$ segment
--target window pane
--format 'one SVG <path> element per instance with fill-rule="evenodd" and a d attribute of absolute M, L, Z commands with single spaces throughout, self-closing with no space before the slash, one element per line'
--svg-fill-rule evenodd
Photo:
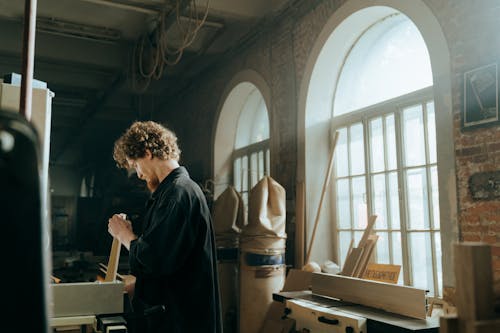
<path fill-rule="evenodd" d="M 375 229 L 387 229 L 387 212 L 386 195 L 386 191 L 385 174 L 380 174 L 378 175 L 372 176 L 372 190 L 373 198 L 372 196 L 373 208 L 373 213 L 377 215 L 377 219 L 375 223 Z"/>
<path fill-rule="evenodd" d="M 254 112 L 254 116 L 252 124 L 251 143 L 259 142 L 269 138 L 269 125 L 267 108 L 263 98 L 259 92 L 259 104 Z"/>
<path fill-rule="evenodd" d="M 248 199 L 249 195 L 248 192 L 245 192 L 241 193 L 241 194 L 244 207 L 244 212 L 245 226 L 248 222 Z"/>
<path fill-rule="evenodd" d="M 352 180 L 353 206 L 354 222 L 355 228 L 366 228 L 367 224 L 367 211 L 366 196 L 365 177 L 361 176 L 362 177 L 354 177 Z"/>
<path fill-rule="evenodd" d="M 429 102 L 426 107 L 427 109 L 427 117 L 428 135 L 429 163 L 436 163 L 437 159 L 436 146 L 436 136 L 435 119 L 434 102 Z"/>
<path fill-rule="evenodd" d="M 257 158 L 257 153 L 252 153 L 250 159 L 251 163 L 250 164 L 251 166 L 249 171 L 250 173 L 251 181 L 250 188 L 253 188 L 256 184 L 258 180 L 258 176 L 257 163 L 258 163 Z"/>
<path fill-rule="evenodd" d="M 437 272 L 438 288 L 439 289 L 436 293 L 436 296 L 442 296 L 443 288 L 443 284 L 442 263 L 442 258 L 441 241 L 441 237 L 439 232 L 435 232 L 434 235 L 434 240 L 435 244 Z"/>
<path fill-rule="evenodd" d="M 379 172 L 385 170 L 384 155 L 384 142 L 383 131 L 382 118 L 380 117 L 374 119 L 370 121 L 370 144 L 371 170 L 373 172 Z"/>
<path fill-rule="evenodd" d="M 425 164 L 425 148 L 424 137 L 423 116 L 421 104 L 408 108 L 403 111 L 403 128 L 404 146 L 405 166 L 411 166 L 421 165 Z"/>
<path fill-rule="evenodd" d="M 347 255 L 347 253 L 352 237 L 352 233 L 349 231 L 340 231 L 339 234 L 340 249 L 339 256 L 339 264 L 341 268 L 343 264 Z"/>
<path fill-rule="evenodd" d="M 349 183 L 348 179 L 341 179 L 336 182 L 337 188 L 336 187 L 337 193 L 336 192 L 337 201 L 337 219 L 339 228 L 342 229 L 351 228 L 350 200 L 350 192 Z"/>
<path fill-rule="evenodd" d="M 234 182 L 234 186 L 237 191 L 241 192 L 242 188 L 241 189 L 242 184 L 241 179 L 242 181 L 242 175 L 241 160 L 242 159 L 238 158 L 234 161 L 233 174 Z"/>
<path fill-rule="evenodd" d="M 264 170 L 264 153 L 263 151 L 259 151 L 258 156 L 258 180 L 260 181 L 264 176 L 265 171 Z"/>
<path fill-rule="evenodd" d="M 386 232 L 376 232 L 379 237 L 376 244 L 376 261 L 377 263 L 386 264 L 390 264 L 389 244 L 388 233 Z"/>
<path fill-rule="evenodd" d="M 363 124 L 358 123 L 350 126 L 350 157 L 351 175 L 357 175 L 365 173 L 364 145 Z"/>
<path fill-rule="evenodd" d="M 431 249 L 430 233 L 417 232 L 419 233 L 409 233 L 410 254 L 412 269 L 411 268 L 412 285 L 417 288 L 429 290 L 430 294 L 434 295 L 432 258 Z"/>
<path fill-rule="evenodd" d="M 388 170 L 393 170 L 397 168 L 397 161 L 396 144 L 395 121 L 394 116 L 395 115 L 391 114 L 385 118 L 387 141 L 387 159 L 388 167 L 387 165 Z"/>
<path fill-rule="evenodd" d="M 431 176 L 431 186 L 432 194 L 433 216 L 433 220 L 434 226 L 432 226 L 436 229 L 440 229 L 440 218 L 439 199 L 438 180 L 437 167 L 435 166 L 430 168 Z"/>
<path fill-rule="evenodd" d="M 387 17 L 374 25 L 363 34 L 353 46 L 349 53 L 341 72 L 335 96 L 333 112 L 335 116 L 355 110 L 432 85 L 432 74 L 429 55 L 424 41 L 418 29 L 409 18 L 401 14 Z"/>
<path fill-rule="evenodd" d="M 392 172 L 388 174 L 389 182 L 390 218 L 390 224 L 391 228 L 395 230 L 399 230 L 401 226 L 400 216 L 399 203 L 399 198 L 398 179 L 397 172 Z"/>
<path fill-rule="evenodd" d="M 427 197 L 427 191 L 426 172 L 425 168 L 415 169 L 407 170 L 406 175 L 407 192 L 408 208 L 407 206 L 409 221 L 409 229 L 429 229 L 429 223 Z"/>
<path fill-rule="evenodd" d="M 240 111 L 236 133 L 235 150 L 249 145 L 253 143 L 259 142 L 269 138 L 269 123 L 266 106 L 262 95 L 258 89 L 255 87 L 247 95 L 241 98 L 246 98 L 245 103 Z"/>
<path fill-rule="evenodd" d="M 363 234 L 363 232 L 361 231 L 355 231 L 354 234 L 354 245 L 353 245 L 354 247 L 358 246 L 359 242 L 360 241 Z"/>
<path fill-rule="evenodd" d="M 242 159 L 241 173 L 242 187 L 241 185 L 242 191 L 248 191 L 248 158 L 247 156 L 243 156 Z"/>
<path fill-rule="evenodd" d="M 270 172 L 270 151 L 268 148 L 266 151 L 266 175 L 270 176 L 271 175 Z"/>
<path fill-rule="evenodd" d="M 392 256 L 393 260 L 392 264 L 401 266 L 400 274 L 398 280 L 398 284 L 403 284 L 404 280 L 403 266 L 402 261 L 402 252 L 401 233 L 399 232 L 392 232 L 391 234 L 392 248 Z"/>
<path fill-rule="evenodd" d="M 347 128 L 342 128 L 337 130 L 339 133 L 337 144 L 335 150 L 335 168 L 336 176 L 343 177 L 348 175 L 348 161 L 347 138 Z"/>

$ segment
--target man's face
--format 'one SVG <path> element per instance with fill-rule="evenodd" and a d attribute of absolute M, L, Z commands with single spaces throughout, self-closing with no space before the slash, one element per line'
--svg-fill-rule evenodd
<path fill-rule="evenodd" d="M 150 190 L 154 188 L 159 184 L 159 180 L 153 169 L 153 159 L 151 154 L 148 150 L 145 156 L 141 158 L 133 159 L 127 158 L 127 161 L 130 167 L 135 169 L 136 172 L 139 179 L 146 181 L 147 185 Z"/>

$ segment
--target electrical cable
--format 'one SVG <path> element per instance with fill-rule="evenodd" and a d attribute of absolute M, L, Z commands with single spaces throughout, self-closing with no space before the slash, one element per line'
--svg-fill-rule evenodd
<path fill-rule="evenodd" d="M 148 87 L 152 79 L 158 80 L 162 78 L 166 66 L 174 66 L 179 63 L 186 49 L 195 41 L 199 31 L 207 20 L 211 0 L 207 0 L 203 16 L 200 19 L 197 5 L 195 0 L 190 0 L 186 7 L 187 17 L 187 23 L 183 23 L 181 12 L 182 11 L 181 4 L 184 0 L 176 0 L 175 8 L 176 24 L 181 36 L 181 41 L 179 47 L 169 46 L 169 41 L 167 37 L 167 32 L 170 27 L 166 27 L 166 20 L 173 10 L 168 11 L 166 5 L 160 14 L 156 27 L 152 33 L 145 33 L 141 35 L 136 43 L 132 54 L 131 71 L 132 86 L 135 91 L 144 92 Z"/>

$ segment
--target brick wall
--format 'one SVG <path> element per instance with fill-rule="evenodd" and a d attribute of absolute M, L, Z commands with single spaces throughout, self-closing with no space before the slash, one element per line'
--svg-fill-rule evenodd
<path fill-rule="evenodd" d="M 500 279 L 500 198 L 475 201 L 472 197 L 469 182 L 472 175 L 482 172 L 491 172 L 500 170 L 500 129 L 499 125 L 466 130 L 462 129 L 462 113 L 464 102 L 464 72 L 492 63 L 497 63 L 500 59 L 500 37 L 498 33 L 500 26 L 500 2 L 493 0 L 481 1 L 479 6 L 477 2 L 464 0 L 454 1 L 437 1 L 425 1 L 435 12 L 441 24 L 447 40 L 450 51 L 452 71 L 452 95 L 454 119 L 454 126 L 457 182 L 458 218 L 460 238 L 464 241 L 483 241 L 492 245 L 493 267 L 496 281 Z"/>

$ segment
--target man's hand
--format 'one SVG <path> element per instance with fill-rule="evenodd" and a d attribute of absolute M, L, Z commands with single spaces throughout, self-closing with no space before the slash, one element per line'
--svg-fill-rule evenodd
<path fill-rule="evenodd" d="M 130 248 L 130 242 L 138 237 L 133 233 L 132 226 L 130 221 L 126 220 L 126 214 L 114 214 L 108 221 L 108 231 L 112 236 L 116 238 L 128 249 Z"/>

